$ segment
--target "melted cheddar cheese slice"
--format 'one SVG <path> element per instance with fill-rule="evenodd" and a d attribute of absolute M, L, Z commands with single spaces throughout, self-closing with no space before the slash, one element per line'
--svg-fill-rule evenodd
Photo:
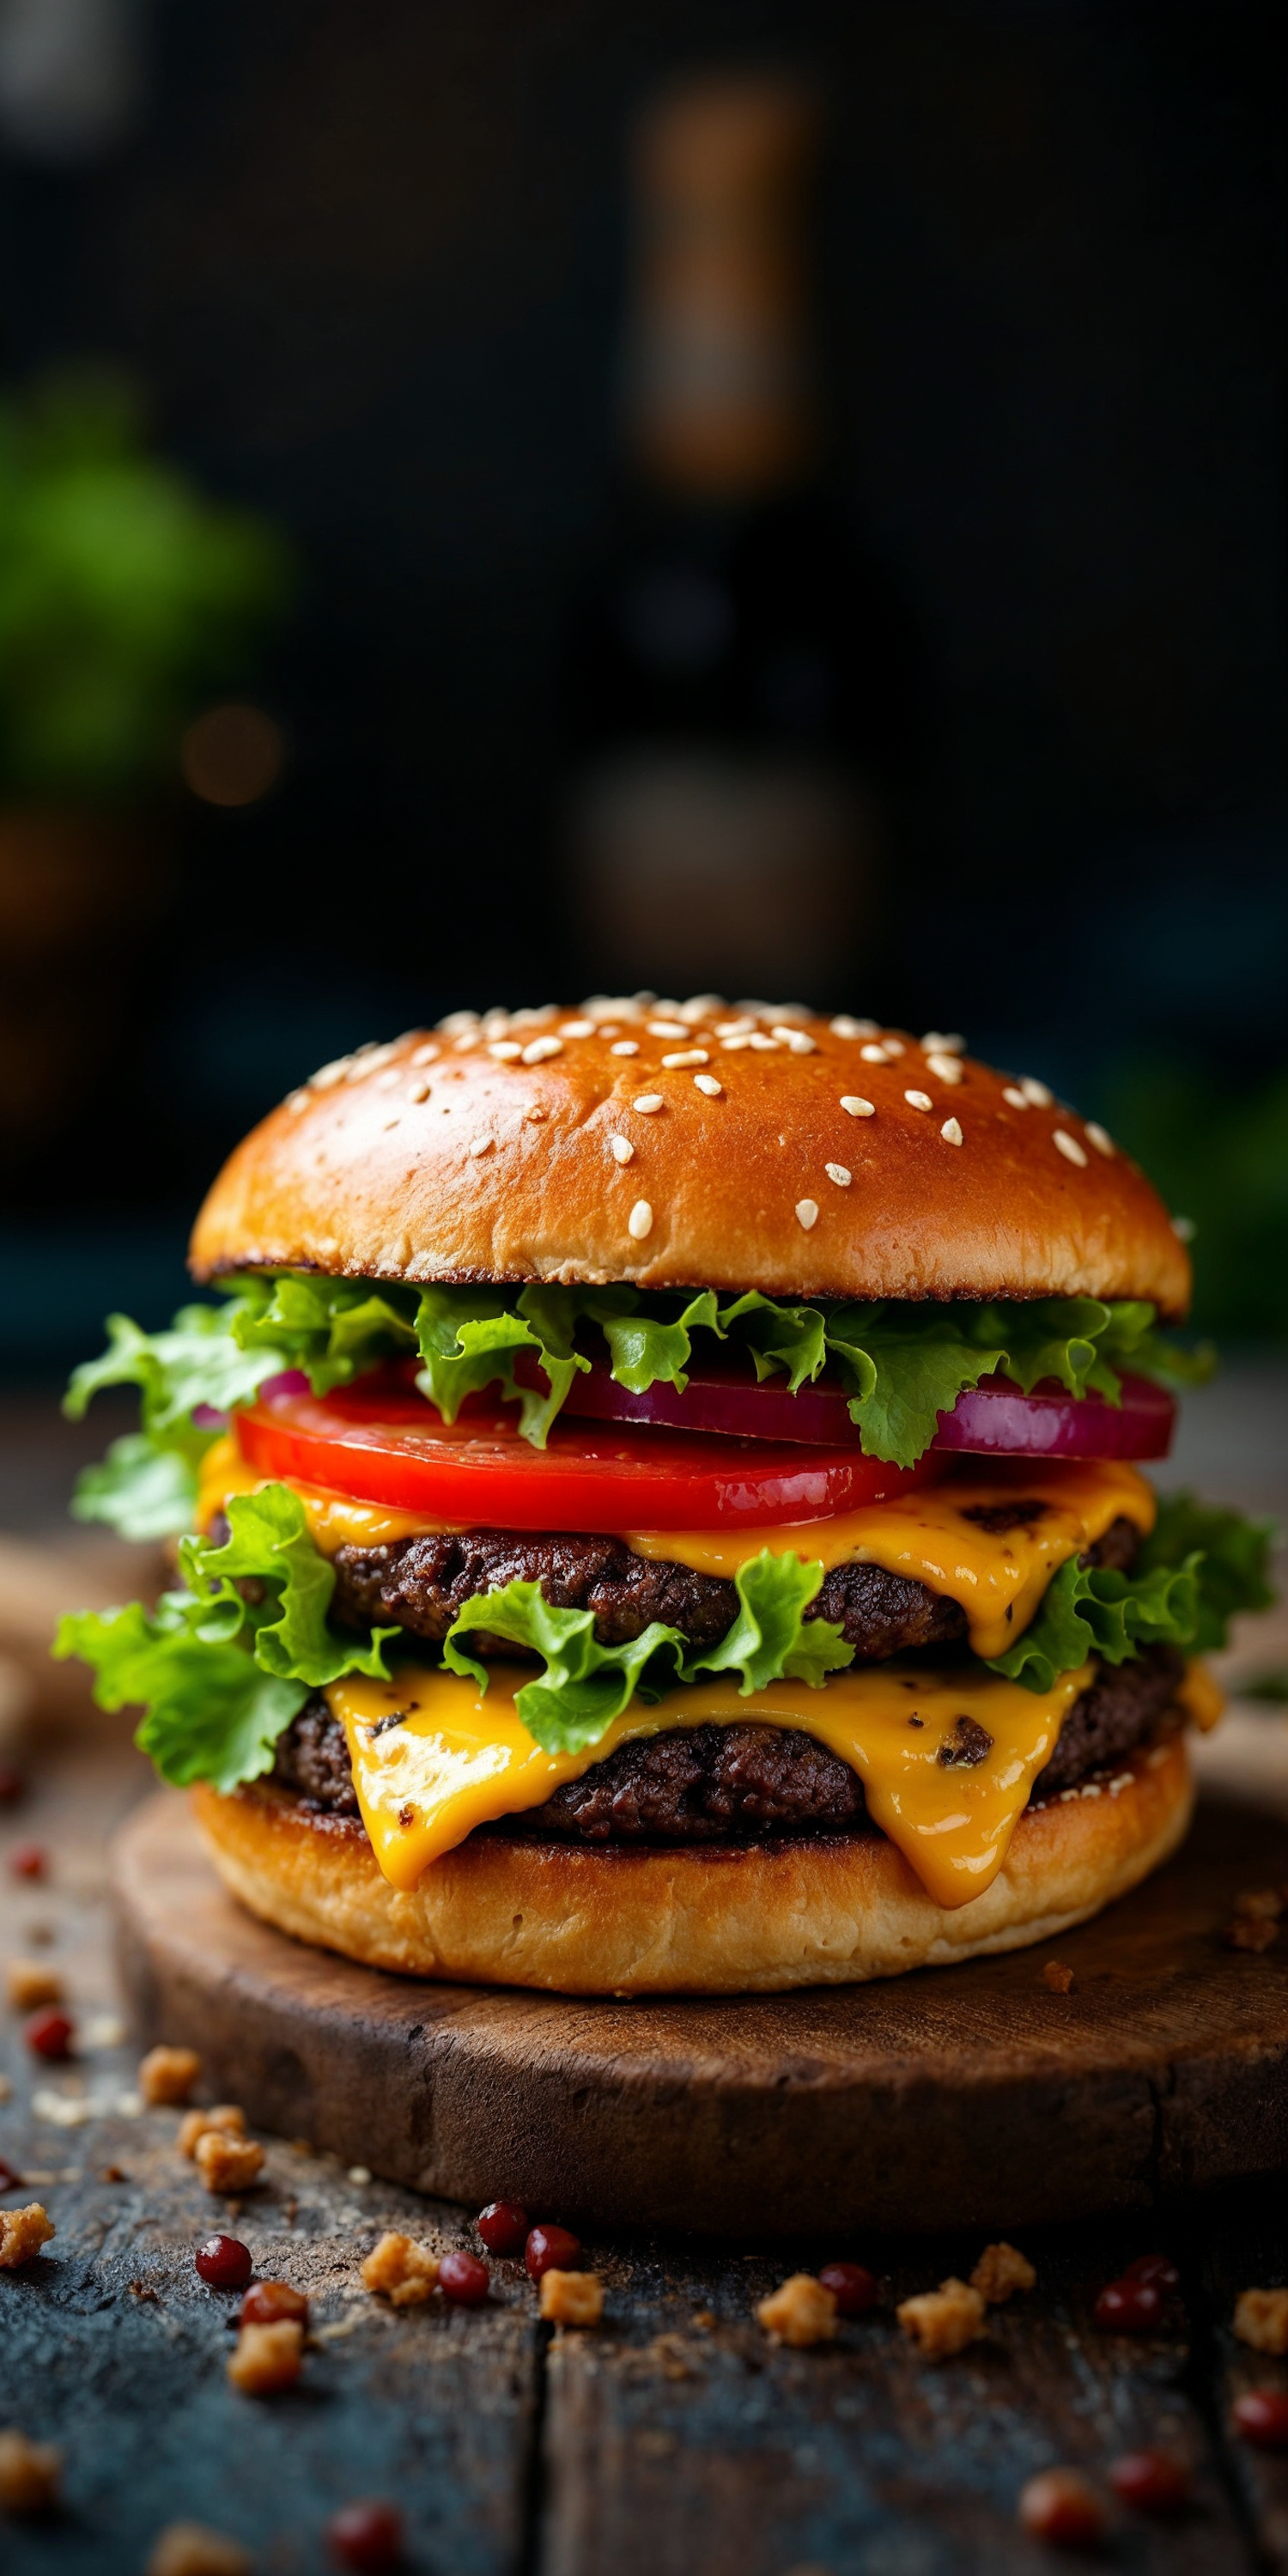
<path fill-rule="evenodd" d="M 966 1614 L 970 1646 L 981 1659 L 1000 1656 L 1032 1620 L 1053 1575 L 1066 1560 L 1095 1544 L 1116 1518 L 1127 1517 L 1145 1535 L 1156 1519 L 1156 1496 L 1138 1470 L 1120 1462 L 1077 1462 L 1020 1468 L 971 1462 L 955 1468 L 938 1483 L 855 1512 L 807 1523 L 694 1532 L 629 1532 L 625 1542 L 639 1555 L 683 1564 L 704 1573 L 732 1578 L 742 1564 L 766 1548 L 833 1567 L 858 1560 L 915 1580 L 957 1602 Z M 464 1527 L 357 1501 L 298 1484 L 313 1541 L 326 1556 L 346 1545 L 364 1547 Z M 204 1526 L 230 1493 L 253 1489 L 264 1480 L 243 1462 L 232 1441 L 219 1441 L 205 1461 L 198 1518 Z"/>
<path fill-rule="evenodd" d="M 359 1807 L 382 1873 L 397 1889 L 411 1890 L 425 1869 L 480 1825 L 537 1806 L 630 1740 L 705 1723 L 757 1723 L 805 1731 L 850 1765 L 863 1781 L 870 1818 L 898 1847 L 937 1904 L 956 1908 L 987 1887 L 1002 1865 L 1013 1829 L 1072 1703 L 1090 1680 L 1090 1665 L 1064 1676 L 1052 1692 L 1038 1695 L 985 1672 L 893 1664 L 834 1675 L 821 1690 L 786 1681 L 742 1698 L 735 1685 L 718 1679 L 675 1689 L 649 1708 L 636 1701 L 593 1747 L 574 1753 L 548 1753 L 537 1746 L 515 1711 L 514 1699 L 531 1669 L 497 1664 L 485 1695 L 472 1682 L 426 1666 L 404 1665 L 389 1684 L 352 1677 L 329 1687 L 325 1698 L 347 1734 Z"/>

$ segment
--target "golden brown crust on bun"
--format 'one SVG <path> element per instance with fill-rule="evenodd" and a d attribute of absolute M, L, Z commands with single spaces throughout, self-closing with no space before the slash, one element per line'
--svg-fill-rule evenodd
<path fill-rule="evenodd" d="M 1054 1799 L 1021 1815 L 1004 1867 L 987 1891 L 956 1911 L 939 1908 L 884 1835 L 789 1840 L 749 1848 L 594 1849 L 476 1834 L 425 1872 L 416 1890 L 400 1894 L 382 1877 L 361 1824 L 314 1813 L 279 1789 L 262 1783 L 225 1797 L 203 1786 L 193 1793 L 196 1814 L 226 1886 L 255 1914 L 293 1936 L 383 1969 L 454 1982 L 526 1986 L 574 1994 L 739 1993 L 862 1981 L 1056 1938 L 1134 1886 L 1173 1851 L 1188 1826 L 1194 1796 L 1183 1739 L 1175 1735 L 1128 1756 L 1098 1792 Z"/>
<path fill-rule="evenodd" d="M 872 1031 L 871 1024 L 720 1006 L 623 1005 L 455 1020 L 324 1068 L 257 1127 L 229 1159 L 199 1214 L 190 1255 L 198 1279 L 249 1267 L 298 1267 L 387 1280 L 633 1282 L 648 1290 L 704 1285 L 810 1298 L 1144 1298 L 1175 1319 L 1189 1304 L 1189 1261 L 1158 1196 L 1136 1166 L 1099 1129 L 1052 1101 L 1042 1085 L 999 1074 L 943 1043 Z"/>

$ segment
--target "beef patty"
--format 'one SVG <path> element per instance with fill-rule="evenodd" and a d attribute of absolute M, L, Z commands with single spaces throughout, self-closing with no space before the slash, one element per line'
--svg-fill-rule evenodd
<path fill-rule="evenodd" d="M 542 1840 L 668 1844 L 750 1842 L 770 1834 L 863 1831 L 867 1823 L 862 1784 L 847 1764 L 804 1732 L 737 1722 L 726 1727 L 706 1724 L 628 1743 L 555 1792 L 545 1805 L 479 1830 Z M 1175 1649 L 1154 1646 L 1117 1669 L 1102 1666 L 1067 1716 L 1054 1755 L 1034 1784 L 1033 1799 L 1049 1795 L 1123 1756 L 1155 1729 L 1173 1703 L 1184 1660 Z M 357 1814 L 346 1738 L 318 1694 L 279 1740 L 274 1779 L 316 1808 L 343 1815 Z M 955 1766 L 982 1760 L 990 1742 L 976 1722 L 965 1718 L 944 1738 L 939 1759 Z"/>
<path fill-rule="evenodd" d="M 549 1535 L 486 1530 L 418 1537 L 366 1548 L 343 1546 L 335 1557 L 336 1585 L 329 1614 L 341 1626 L 360 1628 L 393 1622 L 417 1637 L 441 1643 L 467 1600 L 518 1579 L 537 1582 L 551 1607 L 593 1612 L 596 1640 L 606 1647 L 633 1641 L 655 1620 L 678 1629 L 693 1646 L 710 1647 L 725 1635 L 739 1612 L 734 1582 L 635 1554 L 620 1538 L 574 1534 Z M 830 1570 L 805 1616 L 836 1622 L 859 1662 L 883 1661 L 899 1652 L 954 1642 L 966 1634 L 966 1616 L 960 1605 L 918 1582 L 867 1563 L 849 1563 Z M 1126 1569 L 1134 1560 L 1140 1536 L 1131 1522 L 1119 1517 L 1086 1556 L 1087 1563 Z M 1004 1510 L 1007 1526 L 1031 1528 L 1045 1506 L 1021 1501 L 987 1509 L 990 1529 Z M 513 1645 L 476 1631 L 471 1644 L 480 1655 L 513 1655 Z"/>

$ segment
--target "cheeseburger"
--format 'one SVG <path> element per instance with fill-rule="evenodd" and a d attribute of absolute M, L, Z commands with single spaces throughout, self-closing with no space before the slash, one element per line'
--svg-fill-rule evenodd
<path fill-rule="evenodd" d="M 1191 1276 L 1180 1233 L 1131 1159 L 1034 1079 L 993 1072 L 949 1034 L 912 1035 L 793 1007 L 636 997 L 448 1020 L 326 1065 L 249 1135 L 213 1185 L 192 1235 L 191 1271 L 212 1294 L 156 1335 L 113 1317 L 108 1351 L 72 1379 L 73 1413 L 101 1386 L 136 1384 L 142 1425 L 84 1477 L 75 1508 L 136 1538 L 176 1534 L 179 1583 L 156 1604 L 67 1619 L 56 1650 L 88 1659 L 103 1706 L 143 1705 L 138 1739 L 166 1780 L 189 1787 L 215 1866 L 239 1900 L 281 1930 L 386 1970 L 592 1994 L 749 1991 L 864 1980 L 1056 1937 L 1132 1887 L 1177 1846 L 1192 1810 L 1185 1732 L 1220 1706 L 1195 1652 L 1222 1643 L 1229 1612 L 1265 1602 L 1265 1532 L 1184 1496 L 1158 1500 L 1140 1466 L 1168 1451 L 1175 1383 L 1203 1366 L 1165 1333 L 1185 1317 Z"/>

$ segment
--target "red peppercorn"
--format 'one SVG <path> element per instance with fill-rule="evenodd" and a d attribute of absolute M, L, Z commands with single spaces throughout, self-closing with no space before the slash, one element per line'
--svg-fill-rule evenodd
<path fill-rule="evenodd" d="M 21 1879 L 36 1880 L 44 1878 L 48 1867 L 47 1855 L 42 1847 L 35 1844 L 23 1844 L 15 1847 L 9 1855 L 9 1868 L 12 1875 Z"/>
<path fill-rule="evenodd" d="M 1078 2548 L 1095 2544 L 1105 2534 L 1106 2511 L 1096 2492 L 1078 2471 L 1055 2467 L 1036 2476 L 1026 2484 L 1019 2499 L 1018 2518 L 1027 2532 L 1057 2547 Z"/>
<path fill-rule="evenodd" d="M 502 2256 L 515 2256 L 523 2252 L 530 2225 L 528 2213 L 517 2202 L 497 2201 L 487 2205 L 480 2213 L 476 2223 L 479 2236 L 490 2253 Z"/>
<path fill-rule="evenodd" d="M 530 2278 L 537 2282 L 549 2269 L 572 2270 L 582 2267 L 583 2251 L 580 2241 L 570 2232 L 559 2226 L 542 2224 L 533 2228 L 527 2237 L 525 2251 L 525 2265 Z"/>
<path fill-rule="evenodd" d="M 255 2283 L 247 2290 L 239 2311 L 239 2323 L 262 2325 L 288 2320 L 308 2325 L 309 2303 L 307 2296 L 284 2282 L 270 2280 Z"/>
<path fill-rule="evenodd" d="M 380 2500 L 363 2500 L 346 2505 L 331 2518 L 325 2531 L 331 2555 L 343 2568 L 359 2571 L 359 2576 L 380 2576 L 380 2572 L 395 2567 L 402 2556 L 403 2518 L 393 2506 Z"/>
<path fill-rule="evenodd" d="M 13 1804 L 19 1801 L 25 1793 L 27 1784 L 24 1775 L 10 1764 L 0 1764 L 0 1804 Z"/>
<path fill-rule="evenodd" d="M 1192 2491 L 1192 2481 L 1189 2471 L 1181 2462 L 1160 2450 L 1147 2449 L 1121 2456 L 1109 2470 L 1110 2481 L 1116 2493 L 1124 2502 L 1146 2513 L 1165 2514 L 1175 2512 L 1189 2501 Z"/>
<path fill-rule="evenodd" d="M 239 2240 L 225 2234 L 214 2234 L 196 2248 L 194 2256 L 195 2267 L 200 2277 L 210 2286 L 223 2289 L 242 2289 L 249 2280 L 253 2267 L 253 2259 L 249 2248 Z"/>
<path fill-rule="evenodd" d="M 1149 2282 L 1164 2292 L 1175 2291 L 1179 2286 L 1181 2273 L 1171 2257 L 1161 2254 L 1140 2256 L 1126 2266 L 1123 2279 Z"/>
<path fill-rule="evenodd" d="M 1124 2333 L 1149 2332 L 1157 2326 L 1163 2311 L 1163 2292 L 1153 2281 L 1124 2277 L 1107 2285 L 1096 2300 L 1094 2312 L 1096 2322 L 1102 2329 Z"/>
<path fill-rule="evenodd" d="M 22 2186 L 22 2177 L 7 2160 L 0 2158 L 0 2193 Z"/>
<path fill-rule="evenodd" d="M 475 2307 L 487 2300 L 490 2284 L 488 2266 L 466 2249 L 451 2250 L 441 2259 L 439 2267 L 439 2287 L 446 2298 L 458 2304 Z"/>
<path fill-rule="evenodd" d="M 1288 2448 L 1288 2392 L 1267 2388 L 1259 2388 L 1245 2393 L 1236 2400 L 1232 2412 L 1234 2428 L 1243 2440 L 1257 2447 L 1277 2450 Z"/>
<path fill-rule="evenodd" d="M 869 2311 L 879 2300 L 879 2285 L 875 2277 L 863 2267 L 849 2262 L 840 2261 L 826 2265 L 817 2276 L 823 2286 L 831 2292 L 840 2315 L 846 2317 L 861 2315 Z"/>
<path fill-rule="evenodd" d="M 33 2053 L 50 2060 L 66 2060 L 70 2055 L 75 2026 L 63 2012 L 50 2008 L 31 2015 L 24 2026 L 24 2039 Z"/>

